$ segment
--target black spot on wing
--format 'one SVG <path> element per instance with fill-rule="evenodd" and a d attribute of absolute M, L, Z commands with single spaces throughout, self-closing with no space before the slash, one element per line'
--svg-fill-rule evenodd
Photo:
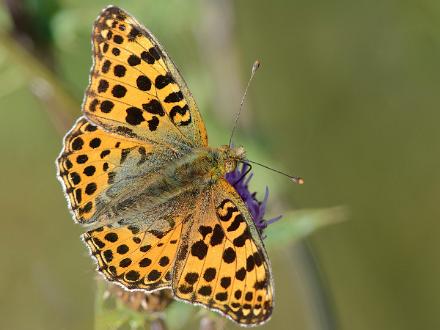
<path fill-rule="evenodd" d="M 122 36 L 118 35 L 114 35 L 113 40 L 116 44 L 122 44 L 124 42 L 124 38 Z M 111 32 L 110 30 L 109 33 Z"/>
<path fill-rule="evenodd" d="M 211 267 L 210 267 L 205 270 L 203 277 L 206 280 L 204 281 L 210 282 L 215 279 L 217 273 L 215 268 Z"/>
<path fill-rule="evenodd" d="M 88 176 L 93 176 L 96 170 L 95 166 L 91 165 L 86 167 L 85 167 L 83 171 L 84 174 Z"/>
<path fill-rule="evenodd" d="M 162 55 L 161 52 L 157 46 L 155 46 L 149 49 L 149 53 L 153 56 L 155 60 L 159 60 L 160 59 Z"/>
<path fill-rule="evenodd" d="M 178 291 L 182 293 L 183 294 L 188 294 L 192 292 L 193 292 L 193 286 L 186 286 L 182 284 L 182 285 L 179 286 Z"/>
<path fill-rule="evenodd" d="M 255 265 L 255 261 L 254 260 L 253 255 L 250 255 L 246 260 L 246 269 L 249 273 L 250 272 L 254 269 Z"/>
<path fill-rule="evenodd" d="M 85 191 L 87 195 L 91 195 L 96 191 L 97 187 L 96 183 L 92 182 L 93 183 L 89 183 L 86 187 Z"/>
<path fill-rule="evenodd" d="M 119 264 L 120 267 L 125 268 L 131 265 L 132 261 L 130 258 L 125 258 L 121 260 Z"/>
<path fill-rule="evenodd" d="M 77 156 L 76 161 L 79 164 L 85 164 L 83 163 L 87 162 L 88 158 L 88 156 L 84 154 L 85 155 L 81 155 Z"/>
<path fill-rule="evenodd" d="M 180 101 L 183 100 L 183 95 L 181 91 L 177 92 L 173 92 L 168 95 L 164 100 L 164 102 L 169 103 L 175 103 Z"/>
<path fill-rule="evenodd" d="M 78 204 L 81 203 L 82 199 L 82 190 L 80 189 L 76 189 L 75 192 L 75 197 L 76 201 Z"/>
<path fill-rule="evenodd" d="M 213 233 L 211 237 L 210 244 L 211 246 L 215 246 L 220 244 L 222 243 L 225 236 L 223 230 L 219 224 L 216 224 L 214 228 L 214 229 Z"/>
<path fill-rule="evenodd" d="M 226 301 L 228 299 L 228 295 L 227 292 L 219 292 L 221 293 L 217 293 L 215 297 L 218 301 Z"/>
<path fill-rule="evenodd" d="M 151 52 L 145 51 L 144 50 L 141 54 L 141 59 L 148 63 L 149 64 L 153 64 L 155 62 L 155 58 L 149 53 Z"/>
<path fill-rule="evenodd" d="M 99 82 L 98 87 L 98 93 L 102 93 L 106 92 L 109 86 L 109 85 L 108 81 L 107 81 L 103 79 L 102 78 Z"/>
<path fill-rule="evenodd" d="M 241 223 L 244 222 L 244 219 L 242 215 L 240 214 L 238 214 L 230 225 L 227 229 L 228 232 L 232 232 L 238 229 Z"/>
<path fill-rule="evenodd" d="M 182 107 L 178 105 L 177 105 L 172 108 L 170 112 L 170 117 L 173 122 L 174 123 L 180 126 L 185 126 L 191 123 L 191 117 L 188 119 L 184 121 L 179 121 L 181 122 L 175 120 L 176 115 L 179 114 L 182 116 L 185 116 L 189 110 L 189 108 L 187 104 L 186 104 Z"/>
<path fill-rule="evenodd" d="M 203 296 L 207 296 L 211 295 L 212 291 L 212 290 L 211 286 L 207 285 L 203 286 L 198 290 L 198 292 L 199 294 Z"/>
<path fill-rule="evenodd" d="M 162 89 L 168 85 L 172 83 L 174 83 L 174 81 L 170 74 L 168 73 L 165 75 L 158 75 L 155 80 L 155 85 L 157 89 Z"/>
<path fill-rule="evenodd" d="M 165 114 L 165 112 L 161 104 L 158 100 L 154 99 L 148 103 L 142 104 L 143 109 L 148 112 L 155 115 L 164 116 Z"/>
<path fill-rule="evenodd" d="M 109 71 L 111 64 L 111 63 L 109 60 L 105 60 L 102 66 L 102 69 L 101 69 L 103 73 L 107 73 Z"/>
<path fill-rule="evenodd" d="M 142 35 L 141 31 L 137 28 L 136 27 L 132 27 L 132 28 L 129 33 L 128 35 L 128 39 L 129 41 L 133 41 L 138 37 Z"/>
<path fill-rule="evenodd" d="M 136 82 L 138 89 L 142 90 L 143 91 L 147 91 L 151 89 L 151 85 L 152 85 L 150 80 L 147 76 L 143 75 L 139 75 L 136 81 Z"/>
<path fill-rule="evenodd" d="M 100 108 L 101 112 L 106 113 L 110 113 L 112 110 L 114 106 L 114 103 L 112 101 L 106 100 L 101 103 Z"/>
<path fill-rule="evenodd" d="M 246 275 L 246 269 L 243 267 L 241 268 L 237 271 L 235 276 L 237 280 L 243 281 Z"/>
<path fill-rule="evenodd" d="M 125 279 L 128 281 L 137 281 L 139 279 L 140 275 L 137 271 L 131 270 L 125 274 Z"/>
<path fill-rule="evenodd" d="M 252 301 L 253 297 L 253 293 L 251 292 L 247 292 L 245 296 L 245 300 L 248 301 Z"/>
<path fill-rule="evenodd" d="M 255 285 L 254 283 L 254 288 L 258 290 L 260 290 L 266 288 L 268 283 L 266 278 L 260 281 L 256 281 Z"/>
<path fill-rule="evenodd" d="M 130 55 L 127 61 L 130 66 L 136 66 L 140 64 L 141 62 L 141 57 L 140 59 L 137 55 L 131 54 L 133 55 Z"/>
<path fill-rule="evenodd" d="M 149 128 L 150 131 L 155 131 L 157 128 L 159 123 L 159 119 L 155 116 L 152 116 L 152 119 L 147 121 Z"/>
<path fill-rule="evenodd" d="M 103 252 L 103 256 L 104 258 L 107 262 L 111 262 L 113 259 L 113 254 L 111 250 L 106 250 Z"/>
<path fill-rule="evenodd" d="M 145 120 L 142 115 L 142 110 L 138 108 L 134 107 L 129 107 L 131 108 L 126 109 L 127 116 L 126 117 L 126 122 L 132 125 L 136 126 L 141 124 Z"/>
<path fill-rule="evenodd" d="M 126 73 L 126 69 L 125 66 L 119 64 L 117 65 L 113 68 L 113 72 L 116 77 L 124 77 Z"/>
<path fill-rule="evenodd" d="M 221 209 L 228 203 L 232 203 L 231 200 L 227 199 L 225 199 L 219 204 L 218 208 Z"/>
<path fill-rule="evenodd" d="M 82 138 L 80 137 L 78 137 L 74 139 L 72 143 L 72 149 L 75 150 L 81 150 L 83 146 L 84 142 Z"/>
<path fill-rule="evenodd" d="M 137 134 L 135 134 L 130 128 L 123 126 L 117 126 L 116 131 L 117 132 L 123 135 L 135 138 L 136 136 L 137 138 Z M 117 142 L 115 147 L 118 148 L 120 144 L 120 142 Z"/>
<path fill-rule="evenodd" d="M 223 258 L 224 262 L 228 263 L 229 264 L 235 261 L 236 257 L 236 253 L 235 250 L 230 247 L 226 248 L 223 253 Z"/>
<path fill-rule="evenodd" d="M 185 275 L 185 281 L 189 284 L 191 285 L 196 283 L 199 277 L 199 275 L 198 274 L 194 272 L 190 272 Z"/>
<path fill-rule="evenodd" d="M 229 221 L 232 217 L 233 213 L 238 211 L 238 208 L 235 206 L 229 206 L 227 209 L 227 213 L 224 215 L 223 215 L 218 212 L 217 213 L 218 216 L 221 221 Z"/>
<path fill-rule="evenodd" d="M 122 98 L 126 95 L 127 91 L 126 87 L 118 84 L 114 86 L 112 90 L 112 95 L 117 98 Z"/>
<path fill-rule="evenodd" d="M 161 272 L 157 271 L 158 270 L 153 269 L 148 275 L 147 277 L 149 281 L 155 281 L 160 278 L 161 274 L 162 276 Z"/>
<path fill-rule="evenodd" d="M 150 250 L 151 249 L 151 245 L 146 245 L 142 246 L 139 248 L 141 252 L 146 252 Z"/>
<path fill-rule="evenodd" d="M 93 243 L 99 248 L 101 249 L 105 247 L 105 243 L 101 241 L 101 240 L 96 237 L 93 238 Z"/>
<path fill-rule="evenodd" d="M 99 103 L 99 100 L 95 99 L 94 99 L 90 102 L 89 107 L 89 111 L 94 112 L 96 111 L 96 108 Z"/>
<path fill-rule="evenodd" d="M 208 226 L 203 226 L 202 224 L 199 228 L 199 231 L 202 236 L 203 241 L 209 233 L 210 234 L 212 231 L 212 227 Z"/>
<path fill-rule="evenodd" d="M 97 126 L 95 126 L 89 123 L 86 127 L 85 130 L 89 132 L 93 132 L 97 130 Z"/>
<path fill-rule="evenodd" d="M 240 236 L 236 237 L 233 241 L 234 246 L 239 247 L 241 247 L 245 245 L 246 240 L 251 239 L 251 236 L 248 228 L 246 228 Z"/>
<path fill-rule="evenodd" d="M 138 264 L 139 264 L 139 266 L 143 268 L 147 267 L 152 263 L 151 259 L 148 258 L 144 258 L 140 260 Z"/>
<path fill-rule="evenodd" d="M 117 249 L 118 254 L 122 254 L 121 255 L 125 254 L 129 251 L 129 247 L 125 244 L 122 244 L 118 246 Z"/>
<path fill-rule="evenodd" d="M 112 54 L 115 56 L 119 56 L 120 54 L 120 49 L 116 47 L 113 47 L 112 50 Z"/>
<path fill-rule="evenodd" d="M 220 284 L 222 287 L 222 288 L 226 289 L 230 286 L 231 282 L 231 277 L 222 277 L 220 283 Z"/>
<path fill-rule="evenodd" d="M 101 143 L 101 140 L 99 138 L 95 138 L 93 139 L 89 142 L 89 146 L 94 149 L 99 147 Z"/>
<path fill-rule="evenodd" d="M 121 154 L 120 163 L 123 164 L 127 158 L 128 154 L 130 153 L 131 149 L 127 148 L 123 148 L 125 149 L 122 149 Z M 130 230 L 130 225 L 129 228 Z M 137 233 L 132 233 L 135 234 Z"/>
<path fill-rule="evenodd" d="M 191 254 L 196 257 L 202 260 L 206 257 L 208 249 L 208 247 L 204 242 L 203 240 L 200 240 L 196 242 L 191 246 Z"/>
<path fill-rule="evenodd" d="M 167 266 L 168 265 L 170 261 L 168 257 L 167 256 L 163 256 L 159 261 L 159 265 L 163 267 Z"/>
<path fill-rule="evenodd" d="M 113 232 L 111 232 L 107 233 L 104 237 L 104 239 L 110 242 L 114 242 L 113 243 L 117 241 L 119 237 L 118 236 L 117 234 Z"/>
<path fill-rule="evenodd" d="M 260 267 L 262 265 L 263 261 L 261 257 L 260 253 L 256 252 L 253 255 L 253 256 L 256 266 Z"/>

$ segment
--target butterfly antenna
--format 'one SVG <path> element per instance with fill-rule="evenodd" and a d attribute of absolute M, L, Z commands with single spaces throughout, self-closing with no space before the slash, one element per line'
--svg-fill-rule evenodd
<path fill-rule="evenodd" d="M 235 120 L 235 121 L 231 134 L 229 141 L 229 145 L 231 148 L 232 140 L 233 136 L 236 129 L 241 112 L 243 108 L 244 103 L 247 93 L 248 89 L 253 78 L 256 72 L 260 66 L 260 62 L 257 60 L 253 63 L 251 74 L 242 98 L 241 101 L 239 110 L 236 115 Z"/>
<path fill-rule="evenodd" d="M 258 165 L 264 168 L 268 169 L 285 176 L 289 178 L 292 181 L 297 184 L 301 184 L 300 185 L 304 184 L 304 179 L 300 177 L 296 176 L 293 176 L 278 170 L 272 168 L 263 164 L 253 161 L 247 159 L 242 163 L 250 163 Z"/>

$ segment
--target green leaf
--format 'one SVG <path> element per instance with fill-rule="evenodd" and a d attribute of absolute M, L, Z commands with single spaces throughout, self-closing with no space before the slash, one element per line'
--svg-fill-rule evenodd
<path fill-rule="evenodd" d="M 347 208 L 342 206 L 336 206 L 336 207 L 317 209 L 309 209 L 290 211 L 284 214 L 282 219 L 269 226 L 265 232 L 267 236 L 265 240 L 265 245 L 270 249 L 282 248 L 310 234 L 320 228 L 344 221 L 347 217 Z"/>

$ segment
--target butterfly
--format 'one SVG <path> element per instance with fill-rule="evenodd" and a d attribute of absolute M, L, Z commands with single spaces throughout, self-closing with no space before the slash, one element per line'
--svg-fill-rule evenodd
<path fill-rule="evenodd" d="M 147 292 L 170 288 L 176 299 L 203 306 L 226 316 L 241 325 L 257 325 L 269 320 L 273 309 L 273 281 L 268 257 L 261 237 L 245 204 L 235 189 L 225 178 L 225 174 L 234 170 L 239 162 L 246 159 L 244 148 L 225 146 L 215 148 L 209 147 L 206 129 L 197 106 L 180 73 L 156 38 L 131 15 L 119 8 L 111 6 L 104 9 L 94 23 L 92 36 L 93 64 L 82 107 L 82 115 L 65 137 L 63 149 L 57 160 L 58 177 L 63 186 L 73 218 L 87 230 L 82 237 L 97 265 L 97 270 L 108 280 L 116 283 L 128 290 L 143 290 Z"/>

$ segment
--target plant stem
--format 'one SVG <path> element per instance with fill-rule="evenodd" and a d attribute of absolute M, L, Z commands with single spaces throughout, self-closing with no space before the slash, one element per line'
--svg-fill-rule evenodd
<path fill-rule="evenodd" d="M 166 330 L 168 329 L 165 322 L 162 318 L 157 318 L 147 323 L 150 323 L 150 329 L 153 330 Z M 145 329 L 147 329 L 147 324 L 146 322 Z"/>

